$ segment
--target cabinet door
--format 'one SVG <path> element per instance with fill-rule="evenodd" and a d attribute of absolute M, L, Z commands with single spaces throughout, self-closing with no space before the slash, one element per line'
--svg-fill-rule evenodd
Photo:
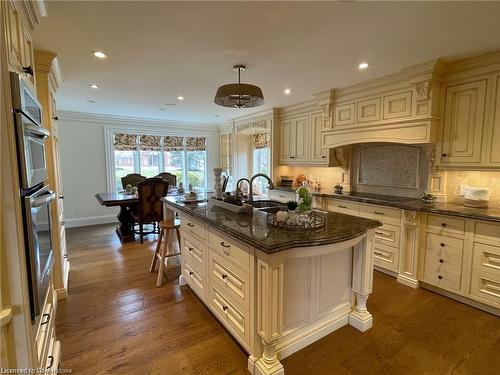
<path fill-rule="evenodd" d="M 322 148 L 321 131 L 323 128 L 324 119 L 322 114 L 317 114 L 312 116 L 312 121 L 311 130 L 312 138 L 311 143 L 312 147 L 311 158 L 311 162 L 321 162 L 326 164 L 327 160 L 327 149 Z"/>
<path fill-rule="evenodd" d="M 487 80 L 480 80 L 449 87 L 446 90 L 444 120 L 444 130 L 442 144 L 442 152 L 440 158 L 441 164 L 456 164 L 479 163 L 481 155 L 481 147 L 483 132 Z"/>
<path fill-rule="evenodd" d="M 32 37 L 27 27 L 23 25 L 22 29 L 21 38 L 21 63 L 22 67 L 30 67 L 34 72 L 34 65 L 33 46 Z M 26 77 L 35 85 L 35 79 L 34 75 L 26 74 Z"/>
<path fill-rule="evenodd" d="M 281 160 L 286 161 L 293 160 L 295 151 L 295 124 L 293 120 L 286 120 L 281 123 Z"/>
<path fill-rule="evenodd" d="M 486 154 L 485 161 L 489 166 L 493 166 L 500 167 L 500 147 L 497 146 L 500 145 L 500 74 L 496 74 L 494 81 L 494 94 L 492 100 L 493 109 L 492 110 L 492 120 L 491 118 L 487 131 L 484 133 L 486 134 L 485 141 L 485 146 L 484 146 Z"/>
<path fill-rule="evenodd" d="M 297 119 L 295 123 L 295 134 L 292 136 L 292 140 L 295 146 L 294 160 L 299 161 L 307 161 L 307 152 L 308 146 L 307 148 L 308 138 L 308 121 L 307 117 L 302 117 L 304 118 Z"/>
<path fill-rule="evenodd" d="M 13 0 L 1 3 L 4 8 L 5 19 L 4 17 L 6 29 L 6 39 L 9 65 L 13 71 L 21 71 L 21 22 L 20 14 Z"/>

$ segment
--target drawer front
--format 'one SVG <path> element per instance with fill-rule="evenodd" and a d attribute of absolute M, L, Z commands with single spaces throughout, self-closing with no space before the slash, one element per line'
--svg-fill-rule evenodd
<path fill-rule="evenodd" d="M 400 247 L 400 237 L 401 227 L 389 224 L 385 224 L 381 227 L 376 228 L 374 232 L 375 242 L 398 248 Z"/>
<path fill-rule="evenodd" d="M 441 266 L 437 265 L 425 264 L 424 269 L 424 281 L 430 284 L 441 288 L 447 290 L 454 292 L 460 292 L 460 284 L 461 274 L 441 269 Z"/>
<path fill-rule="evenodd" d="M 362 204 L 360 207 L 360 215 L 364 217 L 372 219 L 377 220 L 385 224 L 400 225 L 401 223 L 401 210 L 397 209 L 380 206 Z"/>
<path fill-rule="evenodd" d="M 210 251 L 210 272 L 211 278 L 237 302 L 247 309 L 249 308 L 249 287 L 250 283 L 248 274 L 237 267 L 226 261 L 219 255 L 215 251 Z"/>
<path fill-rule="evenodd" d="M 342 213 L 355 216 L 359 216 L 360 208 L 359 209 L 359 204 L 349 202 L 342 200 L 331 199 L 327 201 L 327 209 L 330 211 Z"/>
<path fill-rule="evenodd" d="M 249 345 L 249 313 L 235 303 L 233 303 L 221 289 L 218 285 L 212 284 L 210 290 L 209 303 L 215 314 L 236 337 L 246 345 Z"/>
<path fill-rule="evenodd" d="M 225 236 L 221 235 L 214 231 L 209 231 L 209 241 L 210 247 L 225 259 L 238 265 L 243 268 L 246 272 L 250 266 L 250 248 L 242 244 L 236 244 L 235 241 L 229 239 Z"/>
<path fill-rule="evenodd" d="M 436 215 L 428 215 L 428 229 L 435 231 L 437 231 L 441 234 L 447 234 L 464 235 L 465 227 L 465 220 L 457 218 L 453 218 L 444 216 Z"/>
<path fill-rule="evenodd" d="M 396 272 L 398 271 L 398 267 L 399 249 L 395 249 L 394 247 L 388 246 L 382 244 L 374 243 L 374 250 L 373 248 L 374 256 L 374 264 L 382 268 L 392 271 Z"/>
<path fill-rule="evenodd" d="M 471 289 L 470 293 L 473 298 L 489 305 L 491 305 L 497 308 L 500 308 L 500 279 L 498 275 L 485 272 L 481 272 L 477 269 L 473 269 L 472 274 L 471 285 Z"/>
<path fill-rule="evenodd" d="M 500 247 L 498 247 L 476 242 L 473 246 L 473 267 L 479 271 L 483 271 L 491 273 L 497 275 L 498 279 L 500 279 Z"/>
<path fill-rule="evenodd" d="M 205 260 L 206 246 L 192 236 L 186 234 L 184 235 L 183 250 L 183 257 L 199 272 L 203 274 L 205 273 Z"/>
<path fill-rule="evenodd" d="M 427 238 L 426 247 L 438 251 L 441 256 L 441 254 L 450 255 L 454 255 L 462 258 L 463 246 L 464 240 L 440 235 L 432 233 L 427 233 Z"/>
<path fill-rule="evenodd" d="M 207 234 L 206 225 L 188 216 L 183 215 L 181 218 L 181 228 L 185 233 L 189 233 L 193 234 L 197 236 L 201 239 L 205 239 L 207 238 Z"/>
<path fill-rule="evenodd" d="M 500 224 L 491 223 L 480 221 L 476 221 L 474 225 L 474 238 L 479 240 L 483 240 L 491 243 L 495 245 L 500 246 Z"/>
<path fill-rule="evenodd" d="M 203 300 L 205 300 L 205 282 L 203 275 L 194 268 L 194 267 L 184 260 L 184 267 L 183 272 L 188 284 L 193 291 Z"/>
<path fill-rule="evenodd" d="M 443 270 L 461 274 L 462 270 L 462 257 L 448 254 L 441 250 L 435 250 L 427 247 L 425 255 L 425 263 Z"/>

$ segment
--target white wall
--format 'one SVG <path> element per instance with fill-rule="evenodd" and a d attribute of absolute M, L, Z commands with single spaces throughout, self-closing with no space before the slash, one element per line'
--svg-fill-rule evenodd
<path fill-rule="evenodd" d="M 96 193 L 107 192 L 105 137 L 105 127 L 132 129 L 164 129 L 166 133 L 170 130 L 178 133 L 184 131 L 186 135 L 207 136 L 208 189 L 213 186 L 213 168 L 219 165 L 219 153 L 218 130 L 216 126 L 200 124 L 169 123 L 130 118 L 66 112 L 59 113 L 58 129 L 60 140 L 61 169 L 64 197 L 64 210 L 66 226 L 70 227 L 115 222 L 119 208 L 100 206 L 95 197 Z"/>

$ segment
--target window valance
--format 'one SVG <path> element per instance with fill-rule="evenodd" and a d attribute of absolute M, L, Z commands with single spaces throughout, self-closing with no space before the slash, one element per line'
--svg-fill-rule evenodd
<path fill-rule="evenodd" d="M 186 140 L 186 150 L 189 151 L 205 151 L 206 149 L 206 138 L 202 137 L 187 137 Z"/>
<path fill-rule="evenodd" d="M 159 136 L 147 135 L 140 135 L 140 142 L 139 146 L 140 150 L 149 151 L 160 151 L 161 149 L 161 137 Z"/>
<path fill-rule="evenodd" d="M 116 133 L 114 135 L 114 149 L 120 151 L 132 151 L 137 149 L 137 135 L 128 134 Z"/>
<path fill-rule="evenodd" d="M 253 144 L 255 149 L 259 149 L 268 148 L 269 146 L 269 139 L 268 134 L 264 133 L 262 134 L 254 134 L 253 137 Z"/>
<path fill-rule="evenodd" d="M 182 151 L 184 147 L 183 145 L 184 141 L 184 137 L 174 136 L 165 136 L 164 139 L 163 144 L 165 152 L 166 151 Z"/>

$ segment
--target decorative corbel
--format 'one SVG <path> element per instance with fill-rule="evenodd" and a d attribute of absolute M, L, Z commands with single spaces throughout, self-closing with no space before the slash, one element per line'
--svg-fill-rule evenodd
<path fill-rule="evenodd" d="M 420 82 L 415 84 L 416 99 L 417 101 L 421 101 L 430 99 L 430 96 L 432 88 L 432 82 L 430 81 L 426 81 L 424 82 Z"/>
<path fill-rule="evenodd" d="M 340 167 L 346 171 L 349 170 L 350 166 L 351 153 L 352 147 L 348 146 L 344 146 L 342 147 L 338 147 L 334 149 L 336 159 L 340 162 Z"/>
<path fill-rule="evenodd" d="M 436 157 L 436 145 L 434 144 L 429 144 L 425 146 L 425 152 L 427 157 L 429 169 L 432 173 L 433 172 L 437 171 L 437 166 L 435 165 Z"/>

